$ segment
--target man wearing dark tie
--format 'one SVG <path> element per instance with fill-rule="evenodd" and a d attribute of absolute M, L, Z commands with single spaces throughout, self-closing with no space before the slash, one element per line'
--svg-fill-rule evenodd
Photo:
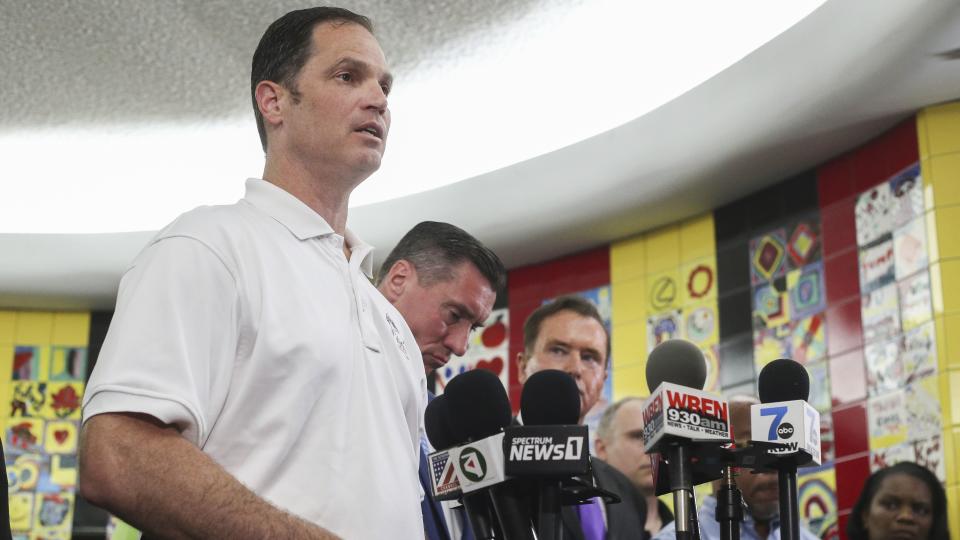
<path fill-rule="evenodd" d="M 577 382 L 581 400 L 581 425 L 589 411 L 599 400 L 608 371 L 609 335 L 595 306 L 584 298 L 566 295 L 540 307 L 529 316 L 524 324 L 524 351 L 518 354 L 518 377 L 522 385 L 529 376 L 541 370 L 554 369 L 565 371 Z M 587 504 L 563 507 L 561 514 L 565 538 L 577 540 L 613 540 L 642 538 L 646 516 L 645 506 L 629 479 L 611 466 L 596 458 L 592 462 L 597 486 L 618 495 L 622 502 L 615 504 L 606 504 L 598 498 Z"/>
<path fill-rule="evenodd" d="M 497 256 L 474 237 L 454 225 L 437 222 L 422 222 L 408 232 L 384 261 L 377 279 L 378 289 L 402 315 L 410 328 L 420 350 L 427 375 L 446 364 L 452 355 L 462 356 L 466 351 L 471 331 L 482 326 L 492 310 L 498 292 L 505 284 L 505 269 Z M 425 437 L 421 437 L 420 462 L 420 480 L 425 494 L 421 505 L 426 538 L 430 540 L 473 540 L 461 511 L 450 510 L 432 498 L 426 458 L 429 448 Z"/>

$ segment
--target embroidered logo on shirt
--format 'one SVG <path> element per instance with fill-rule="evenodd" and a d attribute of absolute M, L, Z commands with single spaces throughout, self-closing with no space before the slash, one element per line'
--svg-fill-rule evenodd
<path fill-rule="evenodd" d="M 389 314 L 385 314 L 385 318 L 388 324 L 397 344 L 399 349 L 403 352 L 404 356 L 409 360 L 409 356 L 406 349 L 404 340 L 398 327 Z"/>

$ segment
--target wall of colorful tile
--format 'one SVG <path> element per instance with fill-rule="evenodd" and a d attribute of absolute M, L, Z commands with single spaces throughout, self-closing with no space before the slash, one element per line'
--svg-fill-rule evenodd
<path fill-rule="evenodd" d="M 80 417 L 80 405 L 87 368 L 87 350 L 90 319 L 87 313 L 22 312 L 0 312 L 0 369 L 4 375 L 0 380 L 0 400 L 4 405 L 2 415 L 5 428 L 3 441 L 9 489 L 10 519 L 15 539 L 70 539 L 77 480 L 77 439 Z"/>

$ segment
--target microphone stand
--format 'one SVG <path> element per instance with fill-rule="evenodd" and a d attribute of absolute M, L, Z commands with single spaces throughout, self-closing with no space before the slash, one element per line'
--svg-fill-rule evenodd
<path fill-rule="evenodd" d="M 727 464 L 723 470 L 723 476 L 717 498 L 716 518 L 720 526 L 720 534 L 721 540 L 740 540 L 740 525 L 743 519 L 743 506 L 741 493 L 736 484 L 732 465 Z"/>
<path fill-rule="evenodd" d="M 666 449 L 668 464 L 670 488 L 673 494 L 675 514 L 676 536 L 678 540 L 693 540 L 695 530 L 692 525 L 691 514 L 695 514 L 697 508 L 691 508 L 691 499 L 693 498 L 692 471 L 689 465 L 691 457 L 690 450 L 684 443 L 672 442 Z"/>
<path fill-rule="evenodd" d="M 781 540 L 800 540 L 799 523 L 799 507 L 797 497 L 797 463 L 792 460 L 786 460 L 778 466 L 779 501 L 780 513 L 780 528 Z"/>

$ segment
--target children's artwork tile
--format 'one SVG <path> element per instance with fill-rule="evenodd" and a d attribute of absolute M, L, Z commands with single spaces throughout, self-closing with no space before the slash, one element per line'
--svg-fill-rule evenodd
<path fill-rule="evenodd" d="M 946 482 L 946 469 L 944 451 L 941 434 L 937 434 L 925 439 L 916 440 L 911 443 L 914 451 L 912 461 L 925 467 L 934 472 L 941 482 Z"/>
<path fill-rule="evenodd" d="M 761 369 L 767 364 L 772 361 L 781 358 L 787 358 L 791 357 L 791 328 L 788 324 L 775 328 L 761 328 L 755 329 L 753 333 L 754 358 L 756 369 Z"/>
<path fill-rule="evenodd" d="M 709 258 L 686 264 L 681 268 L 681 303 L 684 307 L 690 304 L 702 303 L 707 300 L 715 299 L 717 294 L 717 271 L 715 259 Z"/>
<path fill-rule="evenodd" d="M 901 330 L 899 302 L 898 298 L 899 292 L 896 283 L 891 284 L 864 295 L 861 299 L 861 309 L 862 325 L 864 342 L 869 343 L 874 341 L 892 338 L 899 334 Z"/>
<path fill-rule="evenodd" d="M 794 268 L 800 268 L 822 259 L 819 225 L 819 219 L 809 219 L 798 222 L 793 226 L 786 244 L 786 249 L 789 259 L 789 265 Z"/>
<path fill-rule="evenodd" d="M 701 351 L 703 352 L 707 368 L 707 372 L 703 390 L 709 392 L 714 392 L 720 390 L 719 379 L 719 348 L 718 344 L 712 344 L 710 345 L 701 345 Z"/>
<path fill-rule="evenodd" d="M 905 333 L 901 340 L 900 356 L 905 376 L 905 382 L 910 383 L 920 378 L 936 373 L 937 369 L 935 326 L 931 320 Z"/>
<path fill-rule="evenodd" d="M 894 282 L 896 278 L 895 269 L 894 242 L 891 234 L 885 234 L 870 244 L 859 247 L 859 274 L 861 292 L 869 292 Z"/>
<path fill-rule="evenodd" d="M 44 437 L 46 453 L 53 454 L 76 453 L 77 449 L 78 435 L 78 422 L 66 420 L 56 420 L 47 422 Z"/>
<path fill-rule="evenodd" d="M 715 304 L 706 304 L 689 308 L 683 310 L 683 314 L 686 339 L 700 345 L 718 343 L 718 322 Z"/>
<path fill-rule="evenodd" d="M 754 327 L 774 328 L 786 324 L 790 321 L 790 314 L 789 295 L 786 289 L 786 279 L 777 279 L 772 282 L 756 287 L 753 292 L 754 304 Z"/>
<path fill-rule="evenodd" d="M 904 331 L 909 331 L 932 319 L 932 302 L 929 273 L 924 271 L 898 282 L 899 300 L 901 324 Z"/>
<path fill-rule="evenodd" d="M 797 478 L 798 501 L 802 519 L 809 530 L 819 537 L 836 526 L 837 513 L 836 480 L 835 472 L 831 463 L 819 467 L 802 469 Z"/>
<path fill-rule="evenodd" d="M 834 461 L 835 457 L 835 441 L 834 424 L 831 412 L 828 410 L 821 413 L 820 433 L 821 441 L 821 445 L 822 463 L 828 463 Z"/>
<path fill-rule="evenodd" d="M 655 315 L 648 317 L 647 326 L 647 343 L 649 352 L 657 345 L 663 342 L 671 339 L 684 338 L 683 331 L 683 316 L 682 311 L 678 309 Z"/>
<path fill-rule="evenodd" d="M 827 353 L 827 347 L 825 313 L 818 313 L 791 323 L 791 344 L 789 357 L 800 363 L 808 364 L 824 359 Z"/>
<path fill-rule="evenodd" d="M 14 456 L 18 454 L 36 454 L 42 452 L 44 447 L 45 421 L 39 418 L 9 418 L 7 422 L 4 441 L 3 445 L 6 453 Z"/>
<path fill-rule="evenodd" d="M 860 195 L 855 204 L 855 218 L 857 234 L 857 245 L 864 246 L 893 230 L 895 222 L 895 214 L 897 210 L 897 202 L 893 194 L 889 183 L 885 182 L 878 185 Z"/>
<path fill-rule="evenodd" d="M 44 418 L 55 420 L 69 419 L 76 420 L 80 420 L 81 416 L 81 403 L 84 386 L 84 383 L 78 382 L 51 382 L 47 384 L 47 399 L 41 413 Z"/>
<path fill-rule="evenodd" d="M 913 445 L 909 443 L 903 443 L 884 448 L 878 448 L 870 451 L 870 468 L 872 472 L 885 468 L 904 461 L 913 461 L 914 455 Z"/>
<path fill-rule="evenodd" d="M 876 396 L 902 387 L 906 380 L 904 369 L 899 357 L 900 349 L 900 340 L 894 339 L 882 342 L 875 342 L 864 347 L 864 354 L 866 366 L 868 391 L 868 396 Z"/>
<path fill-rule="evenodd" d="M 787 269 L 787 257 L 785 229 L 781 228 L 755 238 L 751 240 L 749 245 L 751 262 L 751 284 L 757 285 L 767 282 L 784 275 Z"/>
<path fill-rule="evenodd" d="M 12 380 L 36 380 L 40 379 L 40 369 L 42 358 L 43 347 L 27 345 L 19 345 L 14 347 L 14 354 L 11 377 Z"/>
<path fill-rule="evenodd" d="M 928 267 L 929 263 L 924 220 L 922 217 L 905 224 L 894 231 L 893 237 L 895 276 L 898 281 Z"/>
<path fill-rule="evenodd" d="M 54 381 L 82 381 L 85 379 L 87 367 L 87 349 L 76 347 L 53 347 L 50 359 L 49 376 L 49 380 Z"/>
<path fill-rule="evenodd" d="M 905 392 L 905 410 L 908 429 L 907 434 L 909 440 L 928 439 L 939 434 L 942 430 L 941 421 L 942 415 L 939 392 L 936 377 L 925 377 L 906 387 Z"/>
<path fill-rule="evenodd" d="M 13 381 L 11 384 L 11 399 L 9 413 L 10 418 L 32 418 L 41 416 L 43 408 L 47 402 L 48 398 L 47 390 L 48 388 L 48 383 L 35 381 Z"/>
<path fill-rule="evenodd" d="M 891 192 L 894 198 L 894 212 L 893 227 L 899 227 L 923 215 L 924 209 L 923 185 L 920 173 L 920 164 L 914 164 L 892 178 L 889 182 Z"/>
<path fill-rule="evenodd" d="M 826 294 L 824 285 L 823 262 L 817 262 L 794 270 L 787 273 L 786 280 L 790 303 L 790 315 L 793 320 L 803 319 L 813 314 L 824 310 L 826 306 Z"/>
<path fill-rule="evenodd" d="M 808 403 L 820 412 L 829 411 L 831 407 L 831 398 L 829 372 L 827 362 L 823 361 L 806 365 L 809 377 L 810 384 L 809 388 Z"/>
<path fill-rule="evenodd" d="M 34 526 L 35 530 L 45 537 L 57 537 L 63 532 L 68 532 L 73 520 L 74 495 L 71 491 L 70 492 L 52 493 L 38 494 L 35 506 L 35 515 Z"/>
<path fill-rule="evenodd" d="M 12 531 L 21 532 L 29 531 L 32 527 L 34 511 L 34 505 L 35 493 L 31 492 L 19 492 L 17 493 L 11 493 L 9 497 L 9 510 L 10 524 Z"/>
<path fill-rule="evenodd" d="M 905 398 L 905 392 L 898 390 L 879 396 L 873 397 L 868 399 L 869 446 L 871 450 L 886 448 L 907 442 L 908 430 L 906 415 Z"/>
<path fill-rule="evenodd" d="M 9 455 L 5 457 L 8 480 L 8 493 L 25 492 L 31 492 L 35 491 L 40 480 L 41 470 L 43 467 L 43 456 L 36 454 L 23 454 L 19 455 Z"/>

